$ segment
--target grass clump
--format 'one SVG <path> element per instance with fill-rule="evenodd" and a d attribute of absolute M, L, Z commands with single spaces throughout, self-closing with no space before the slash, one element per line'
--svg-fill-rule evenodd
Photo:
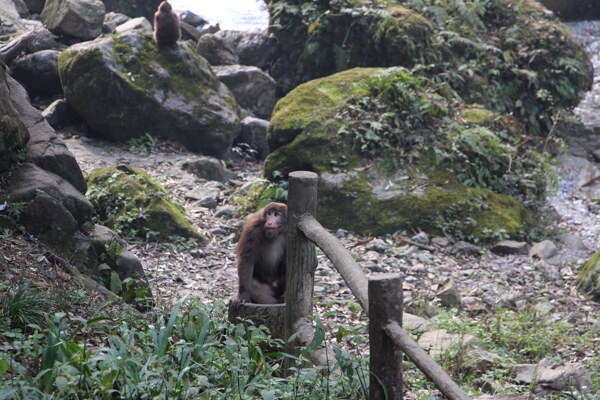
<path fill-rule="evenodd" d="M 159 310 L 144 316 L 140 314 L 121 316 L 111 313 L 105 303 L 90 319 L 74 318 L 67 313 L 45 314 L 46 326 L 36 325 L 31 335 L 16 331 L 4 338 L 0 353 L 0 393 L 7 399 L 93 398 L 98 399 L 232 399 L 287 399 L 364 398 L 365 387 L 354 378 L 360 365 L 348 354 L 337 348 L 345 373 L 333 377 L 328 370 L 320 368 L 297 368 L 291 377 L 282 378 L 281 365 L 286 355 L 278 351 L 283 342 L 271 337 L 266 328 L 247 324 L 232 324 L 225 319 L 223 304 L 208 305 L 184 298 L 165 311 Z M 297 359 L 299 367 L 305 360 L 301 356 Z M 368 376 L 367 371 L 361 370 L 361 376 Z"/>

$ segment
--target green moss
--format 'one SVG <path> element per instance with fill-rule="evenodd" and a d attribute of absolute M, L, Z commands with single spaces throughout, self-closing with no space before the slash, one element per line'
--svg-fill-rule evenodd
<path fill-rule="evenodd" d="M 477 241 L 493 241 L 504 235 L 514 236 L 520 233 L 529 219 L 528 214 L 518 202 L 508 196 L 500 195 L 481 189 L 470 188 L 460 184 L 454 179 L 446 181 L 444 186 L 428 186 L 427 180 L 412 178 L 405 183 L 388 191 L 381 191 L 374 193 L 373 184 L 382 178 L 371 172 L 349 173 L 323 176 L 319 184 L 319 195 L 318 218 L 324 225 L 332 229 L 341 226 L 355 232 L 378 235 L 403 230 L 422 230 L 431 234 L 442 234 Z"/>
<path fill-rule="evenodd" d="M 168 238 L 172 236 L 179 236 L 200 239 L 204 239 L 186 219 L 183 208 L 170 201 L 166 190 L 156 182 L 145 172 L 136 168 L 111 166 L 100 168 L 93 171 L 87 176 L 88 190 L 88 197 L 96 209 L 100 223 L 105 224 L 117 232 L 128 236 Z"/>
<path fill-rule="evenodd" d="M 591 296 L 595 301 L 600 301 L 600 250 L 598 250 L 584 265 L 578 275 L 577 279 L 579 288 L 584 292 Z"/>
<path fill-rule="evenodd" d="M 356 84 L 366 77 L 377 73 L 380 69 L 365 69 L 355 68 L 329 77 L 315 80 L 299 86 L 282 99 L 277 102 L 269 126 L 269 141 L 272 150 L 291 142 L 302 130 L 318 129 L 323 119 L 345 105 L 351 96 L 363 96 L 367 94 L 365 86 Z M 272 132 L 277 132 L 276 136 Z"/>
<path fill-rule="evenodd" d="M 491 123 L 494 119 L 498 117 L 498 114 L 486 109 L 479 106 L 472 106 L 465 109 L 461 112 L 461 116 L 467 123 L 477 125 L 486 125 Z"/>
<path fill-rule="evenodd" d="M 433 32 L 433 26 L 426 18 L 410 9 L 395 5 L 387 8 L 389 16 L 379 21 L 376 26 L 373 36 L 373 40 L 386 52 L 389 58 L 395 60 L 395 65 L 410 65 L 416 60 L 423 61 L 424 52 L 429 48 L 430 38 Z"/>

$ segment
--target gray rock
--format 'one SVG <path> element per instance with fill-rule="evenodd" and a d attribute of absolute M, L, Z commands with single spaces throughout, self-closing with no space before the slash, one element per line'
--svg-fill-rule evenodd
<path fill-rule="evenodd" d="M 455 255 L 465 255 L 476 256 L 481 255 L 481 249 L 474 245 L 463 241 L 459 241 L 453 245 L 451 249 L 451 253 Z"/>
<path fill-rule="evenodd" d="M 429 330 L 434 326 L 431 322 L 424 318 L 408 313 L 404 312 L 402 316 L 402 321 L 403 329 L 407 330 L 414 333 L 421 333 L 425 332 Z"/>
<path fill-rule="evenodd" d="M 202 158 L 187 162 L 182 163 L 182 169 L 187 171 L 203 179 L 214 181 L 224 182 L 232 178 L 232 173 L 225 168 L 223 161 L 210 157 L 202 157 Z"/>
<path fill-rule="evenodd" d="M 80 168 L 76 160 L 63 142 L 58 137 L 55 132 L 38 110 L 33 107 L 30 103 L 26 92 L 22 86 L 13 79 L 9 77 L 8 81 L 10 89 L 10 97 L 21 120 L 29 131 L 30 139 L 27 145 L 28 153 L 27 161 L 33 163 L 50 172 L 60 176 L 65 179 L 78 190 L 82 193 L 87 192 L 87 186 Z"/>
<path fill-rule="evenodd" d="M 36 94 L 50 96 L 61 93 L 62 89 L 58 72 L 57 61 L 60 52 L 56 50 L 43 50 L 35 53 L 26 55 L 18 59 L 11 65 L 12 75 L 14 78 L 25 86 L 30 94 Z"/>
<path fill-rule="evenodd" d="M 27 18 L 29 15 L 29 10 L 27 6 L 23 0 L 12 0 L 18 13 L 21 18 Z"/>
<path fill-rule="evenodd" d="M 0 16 L 3 16 L 0 20 L 3 26 L 12 27 L 11 32 L 15 33 L 19 32 L 23 29 L 23 25 L 21 21 L 21 17 L 14 3 L 9 0 L 0 1 Z"/>
<path fill-rule="evenodd" d="M 153 29 L 152 25 L 146 18 L 142 17 L 131 19 L 115 28 L 115 33 L 122 33 L 129 30 L 139 30 L 144 33 L 151 34 L 153 33 Z"/>
<path fill-rule="evenodd" d="M 246 117 L 241 121 L 242 127 L 240 133 L 234 141 L 234 144 L 245 143 L 247 144 L 257 152 L 257 160 L 264 160 L 269 153 L 269 147 L 267 139 L 267 135 L 268 121 L 252 117 Z"/>
<path fill-rule="evenodd" d="M 119 13 L 110 11 L 112 12 L 105 13 L 102 30 L 105 33 L 113 33 L 116 27 L 121 25 L 132 19 L 130 17 L 124 14 Z"/>
<path fill-rule="evenodd" d="M 493 353 L 487 351 L 480 348 L 474 348 L 467 351 L 464 356 L 464 364 L 466 368 L 473 371 L 486 372 L 492 370 L 496 366 L 501 364 L 501 357 Z"/>
<path fill-rule="evenodd" d="M 36 26 L 35 28 L 36 34 L 32 41 L 28 44 L 28 53 L 35 53 L 44 50 L 54 50 L 58 49 L 58 43 L 55 39 L 54 35 L 47 29 L 42 26 Z"/>
<path fill-rule="evenodd" d="M 545 280 L 550 282 L 557 281 L 561 279 L 561 274 L 556 266 L 542 260 L 541 260 L 534 265 L 536 270 L 540 272 Z"/>
<path fill-rule="evenodd" d="M 417 234 L 412 236 L 411 239 L 413 241 L 417 243 L 424 244 L 429 244 L 430 239 L 428 235 L 424 232 L 420 232 Z"/>
<path fill-rule="evenodd" d="M 440 330 L 429 331 L 422 334 L 418 341 L 419 346 L 423 349 L 429 352 L 432 357 L 441 354 L 452 346 L 459 343 L 467 349 L 476 348 L 481 341 L 472 335 L 452 334 L 442 329 Z"/>
<path fill-rule="evenodd" d="M 42 115 L 46 120 L 50 126 L 55 129 L 58 129 L 68 125 L 71 125 L 79 119 L 68 103 L 65 99 L 58 99 L 53 102 L 43 111 L 42 110 Z"/>
<path fill-rule="evenodd" d="M 589 253 L 590 250 L 579 236 L 572 234 L 561 234 L 556 237 L 556 240 L 563 244 L 565 246 L 571 251 L 578 253 Z"/>
<path fill-rule="evenodd" d="M 98 254 L 105 252 L 109 249 L 124 249 L 127 247 L 127 243 L 116 233 L 109 228 L 103 225 L 95 224 L 93 230 L 89 236 L 95 249 Z"/>
<path fill-rule="evenodd" d="M 459 310 L 463 308 L 460 292 L 456 286 L 456 283 L 452 279 L 448 279 L 443 285 L 437 292 L 436 295 L 441 301 L 441 304 L 446 307 L 451 308 L 457 309 Z"/>
<path fill-rule="evenodd" d="M 16 153 L 27 144 L 30 134 L 26 127 L 23 123 L 17 110 L 16 110 L 11 98 L 12 91 L 7 80 L 12 81 L 19 87 L 18 83 L 8 76 L 5 70 L 0 62 L 0 172 L 7 170 L 14 162 L 16 157 Z"/>
<path fill-rule="evenodd" d="M 45 242 L 52 246 L 59 246 L 68 249 L 74 248 L 73 237 L 78 230 L 78 223 L 68 210 L 64 207 L 60 201 L 53 197 L 45 193 L 41 193 L 32 200 L 25 208 L 22 213 L 20 221 L 28 232 L 40 237 Z"/>
<path fill-rule="evenodd" d="M 502 255 L 517 254 L 527 254 L 528 248 L 528 244 L 525 242 L 520 242 L 508 240 L 504 240 L 495 244 L 495 245 L 491 247 L 490 251 L 496 254 Z"/>
<path fill-rule="evenodd" d="M 23 163 L 12 174 L 10 183 L 1 194 L 13 202 L 23 202 L 30 201 L 36 198 L 39 193 L 43 192 L 59 200 L 77 221 L 80 226 L 91 219 L 94 210 L 88 199 L 68 182 L 59 176 L 44 170 L 31 163 Z"/>
<path fill-rule="evenodd" d="M 367 243 L 366 248 L 368 251 L 372 251 L 383 254 L 389 247 L 382 239 L 376 238 Z"/>
<path fill-rule="evenodd" d="M 217 208 L 218 204 L 218 200 L 216 197 L 212 196 L 207 196 L 203 198 L 194 203 L 194 206 L 204 207 L 213 210 Z"/>
<path fill-rule="evenodd" d="M 226 219 L 234 218 L 237 214 L 237 208 L 233 206 L 223 206 L 216 211 L 215 216 L 215 217 L 220 218 L 228 218 Z"/>
<path fill-rule="evenodd" d="M 517 383 L 529 385 L 533 385 L 533 392 L 539 395 L 546 395 L 559 392 L 568 392 L 576 390 L 582 393 L 588 391 L 592 388 L 592 384 L 591 377 L 581 364 L 558 364 L 552 365 L 544 359 L 538 365 L 534 364 L 520 364 L 513 367 L 513 373 L 514 379 Z"/>
<path fill-rule="evenodd" d="M 102 25 L 104 20 L 105 8 L 104 3 L 99 0 L 47 0 L 41 14 L 42 21 L 49 30 L 56 34 L 70 36 L 84 40 L 89 40 L 94 39 L 102 33 Z"/>
<path fill-rule="evenodd" d="M 543 260 L 547 260 L 556 255 L 558 251 L 557 247 L 552 241 L 548 240 L 544 240 L 544 241 L 534 244 L 529 251 L 529 256 L 533 258 L 537 258 Z"/>
<path fill-rule="evenodd" d="M 275 103 L 275 97 L 276 83 L 270 76 L 258 68 L 251 66 L 229 65 L 231 66 L 217 66 L 213 68 L 219 80 L 225 84 L 232 92 L 240 105 L 260 118 L 269 119 L 273 110 Z"/>
<path fill-rule="evenodd" d="M 431 243 L 434 245 L 444 248 L 449 246 L 450 245 L 450 241 L 448 238 L 444 237 L 435 237 L 431 239 Z"/>
<path fill-rule="evenodd" d="M 192 12 L 188 10 L 186 10 L 178 13 L 179 19 L 182 21 L 195 27 L 201 27 L 208 24 L 209 22 L 201 16 Z"/>
<path fill-rule="evenodd" d="M 196 47 L 196 52 L 205 58 L 212 66 L 223 65 L 232 65 L 239 64 L 239 60 L 230 44 L 226 41 L 212 34 L 205 34 L 199 38 Z"/>
<path fill-rule="evenodd" d="M 228 30 L 223 30 L 216 33 L 215 35 L 228 41 L 232 46 L 236 55 L 239 57 L 239 64 L 243 65 L 254 66 L 266 71 L 274 62 L 277 51 L 277 41 L 273 36 L 269 36 L 259 32 L 247 32 Z"/>
<path fill-rule="evenodd" d="M 123 142 L 147 134 L 179 142 L 192 151 L 219 157 L 228 151 L 240 128 L 239 109 L 235 99 L 225 85 L 218 81 L 205 60 L 195 55 L 185 43 L 178 43 L 175 47 L 163 50 L 168 53 L 169 62 L 160 62 L 161 56 L 150 63 L 137 61 L 145 51 L 156 50 L 155 43 L 147 40 L 148 36 L 137 30 L 130 30 L 117 35 L 74 45 L 61 53 L 59 67 L 65 96 L 75 110 L 93 130 L 96 135 L 110 140 Z M 144 90 L 139 90 L 139 79 L 145 81 Z M 120 56 L 133 62 L 117 62 Z M 194 84 L 181 84 L 181 82 L 193 82 Z"/>
<path fill-rule="evenodd" d="M 27 7 L 29 11 L 29 12 L 39 14 L 43 10 L 46 0 L 24 0 L 24 2 Z"/>

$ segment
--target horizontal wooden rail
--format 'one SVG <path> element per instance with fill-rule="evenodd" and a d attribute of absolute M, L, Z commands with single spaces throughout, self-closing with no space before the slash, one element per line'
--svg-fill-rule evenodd
<path fill-rule="evenodd" d="M 316 244 L 332 262 L 366 313 L 369 314 L 368 279 L 349 251 L 331 234 L 325 230 L 315 218 L 308 214 L 302 214 L 298 220 L 297 227 L 308 239 Z M 384 329 L 394 342 L 409 358 L 434 384 L 445 396 L 452 400 L 465 400 L 470 398 L 434 360 L 405 332 L 397 322 L 393 321 L 387 324 Z"/>

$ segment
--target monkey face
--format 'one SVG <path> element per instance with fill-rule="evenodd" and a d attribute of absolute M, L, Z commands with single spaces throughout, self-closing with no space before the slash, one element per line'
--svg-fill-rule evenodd
<path fill-rule="evenodd" d="M 279 233 L 281 227 L 283 227 L 286 222 L 285 214 L 276 209 L 272 209 L 268 210 L 265 210 L 264 219 L 265 219 L 264 228 L 265 237 L 269 240 L 274 239 Z"/>

